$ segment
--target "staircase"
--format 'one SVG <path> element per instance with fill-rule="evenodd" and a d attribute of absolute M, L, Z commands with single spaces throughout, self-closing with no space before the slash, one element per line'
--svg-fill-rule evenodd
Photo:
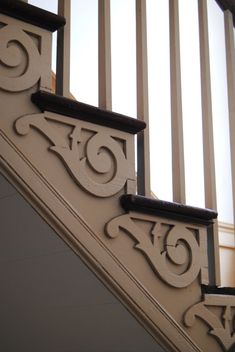
<path fill-rule="evenodd" d="M 218 214 L 213 210 L 196 208 L 177 203 L 171 203 L 136 195 L 137 182 L 135 172 L 135 136 L 147 127 L 144 122 L 51 93 L 51 50 L 52 32 L 66 24 L 64 18 L 16 0 L 0 2 L 1 27 L 0 32 L 0 113 L 1 173 L 12 183 L 43 218 L 116 296 L 153 337 L 164 350 L 185 352 L 196 351 L 235 351 L 234 317 L 235 307 L 235 290 L 231 288 L 219 288 L 214 285 L 215 279 L 213 231 L 213 225 Z"/>

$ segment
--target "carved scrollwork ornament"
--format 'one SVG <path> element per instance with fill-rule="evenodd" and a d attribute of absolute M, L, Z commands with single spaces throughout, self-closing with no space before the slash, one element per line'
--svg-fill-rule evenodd
<path fill-rule="evenodd" d="M 112 137 L 100 131 L 94 131 L 94 134 L 87 140 L 85 148 L 85 156 L 80 155 L 78 146 L 81 141 L 81 137 L 82 129 L 79 125 L 67 122 L 73 127 L 73 131 L 69 136 L 70 144 L 57 132 L 55 128 L 51 126 L 48 120 L 51 120 L 43 114 L 35 114 L 21 117 L 16 121 L 15 128 L 19 135 L 27 135 L 32 127 L 41 132 L 53 144 L 49 149 L 57 155 L 61 159 L 74 180 L 78 184 L 89 193 L 99 197 L 108 197 L 113 195 L 120 191 L 124 186 L 128 177 L 128 166 L 126 157 L 119 143 Z M 103 175 L 107 174 L 109 179 L 103 183 L 96 181 L 96 176 L 101 174 Z M 88 167 L 94 176 L 93 178 L 87 171 Z M 56 117 L 52 119 L 56 121 Z"/>
<path fill-rule="evenodd" d="M 179 288 L 185 287 L 191 284 L 197 277 L 205 264 L 205 260 L 202 258 L 206 256 L 205 248 L 201 248 L 195 237 L 195 234 L 193 230 L 189 228 L 181 226 L 168 224 L 168 230 L 163 230 L 161 224 L 155 219 L 145 219 L 143 215 L 133 216 L 126 214 L 113 219 L 106 224 L 106 234 L 111 238 L 117 238 L 122 231 L 131 237 L 135 242 L 134 248 L 141 252 L 147 260 L 153 270 L 160 276 L 163 281 L 172 286 Z M 150 221 L 154 223 L 151 231 L 148 235 L 135 223 L 135 219 L 145 221 Z M 183 267 L 182 272 L 172 270 L 172 267 Z M 163 238 L 164 246 L 160 246 L 159 238 Z"/>
<path fill-rule="evenodd" d="M 221 345 L 225 351 L 234 351 L 231 346 L 235 346 L 234 315 L 232 317 L 232 308 L 235 308 L 235 296 L 219 295 L 209 294 L 205 294 L 203 301 L 195 304 L 187 310 L 184 316 L 184 324 L 188 327 L 193 327 L 196 321 L 196 317 L 204 321 L 211 329 L 207 332 L 216 338 Z M 219 307 L 222 309 L 222 313 L 221 317 L 219 317 L 209 309 L 212 307 Z"/>
<path fill-rule="evenodd" d="M 17 74 L 17 76 L 1 74 L 0 77 L 0 88 L 6 91 L 13 92 L 17 92 L 25 90 L 32 87 L 39 80 L 41 72 L 41 57 L 37 47 L 31 37 L 24 31 L 18 26 L 14 25 L 7 25 L 0 29 L 0 64 L 9 70 L 15 68 L 20 67 L 23 60 L 23 55 L 25 58 L 25 66 L 21 70 L 22 72 Z"/>

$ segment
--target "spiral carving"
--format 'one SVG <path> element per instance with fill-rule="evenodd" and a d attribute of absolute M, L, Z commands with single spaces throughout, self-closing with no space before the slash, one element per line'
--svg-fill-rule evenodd
<path fill-rule="evenodd" d="M 16 92 L 25 90 L 31 87 L 38 81 L 40 77 L 41 67 L 41 58 L 37 48 L 35 44 L 31 38 L 19 27 L 15 25 L 7 25 L 0 30 L 0 61 L 7 69 L 20 67 L 24 55 L 26 59 L 26 66 L 22 69 L 22 73 L 17 76 L 0 76 L 0 88 L 6 91 L 12 92 Z"/>
<path fill-rule="evenodd" d="M 76 183 L 77 183 L 84 189 L 90 193 L 99 197 L 108 197 L 113 195 L 120 191 L 124 186 L 128 177 L 128 164 L 124 153 L 118 142 L 112 137 L 101 131 L 94 131 L 94 135 L 88 139 L 86 143 L 85 154 L 84 158 L 80 155 L 78 146 L 81 142 L 82 127 L 73 124 L 73 131 L 70 136 L 71 144 L 68 143 L 47 120 L 44 114 L 25 115 L 18 119 L 15 124 L 16 131 L 21 135 L 27 135 L 32 127 L 39 131 L 51 141 L 52 145 L 49 149 L 58 155 L 63 162 Z M 108 181 L 101 182 L 96 180 L 98 174 L 107 174 Z M 93 173 L 86 172 L 89 168 Z M 95 175 L 90 177 L 90 174 Z"/>
<path fill-rule="evenodd" d="M 86 177 L 86 189 L 92 190 L 92 193 L 98 195 L 102 197 L 106 197 L 116 193 L 124 186 L 127 179 L 127 171 L 128 169 L 127 160 L 121 148 L 117 142 L 111 136 L 106 136 L 100 132 L 95 135 L 88 141 L 86 151 L 86 157 L 82 159 L 80 167 L 81 167 L 84 174 L 87 163 L 96 173 L 107 174 L 113 167 L 112 175 L 109 180 L 101 186 L 99 183 L 93 184 L 90 179 Z"/>
<path fill-rule="evenodd" d="M 115 238 L 119 236 L 121 231 L 133 238 L 135 242 L 134 248 L 142 252 L 153 270 L 167 283 L 172 286 L 180 288 L 188 286 L 196 279 L 200 272 L 200 270 L 205 271 L 206 262 L 205 258 L 207 258 L 206 249 L 202 246 L 200 246 L 195 237 L 195 232 L 185 226 L 175 225 L 168 225 L 169 230 L 163 230 L 161 223 L 157 222 L 156 218 L 151 219 L 151 223 L 153 222 L 154 226 L 148 237 L 141 228 L 136 224 L 134 220 L 150 221 L 145 219 L 143 215 L 133 217 L 129 214 L 125 214 L 111 220 L 106 226 L 106 234 L 111 238 Z M 160 245 L 159 238 L 163 238 L 164 246 Z M 177 270 L 172 269 L 172 266 L 175 266 Z"/>
<path fill-rule="evenodd" d="M 163 262 L 164 274 L 165 272 L 164 279 L 168 282 L 170 282 L 173 286 L 180 287 L 184 285 L 188 286 L 191 282 L 193 282 L 198 275 L 200 271 L 201 266 L 200 255 L 200 248 L 194 234 L 193 235 L 192 231 L 185 227 L 181 227 L 180 230 L 176 225 L 170 231 L 167 236 L 165 242 L 165 246 L 166 250 L 161 255 Z M 186 269 L 182 273 L 178 274 L 170 272 L 167 265 L 167 260 L 178 266 L 182 265 L 186 265 Z"/>
<path fill-rule="evenodd" d="M 204 298 L 201 302 L 197 303 L 192 306 L 185 312 L 184 319 L 184 324 L 192 329 L 195 322 L 197 317 L 198 318 L 205 322 L 209 327 L 208 333 L 216 338 L 221 345 L 224 351 L 234 351 L 235 341 L 235 331 L 233 322 L 235 317 L 234 315 L 235 301 L 235 297 L 231 295 L 227 295 L 205 294 Z M 219 316 L 215 314 L 214 307 L 219 308 L 222 314 Z"/>

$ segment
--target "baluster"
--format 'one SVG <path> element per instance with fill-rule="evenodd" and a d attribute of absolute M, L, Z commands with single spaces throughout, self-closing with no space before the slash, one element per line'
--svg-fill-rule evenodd
<path fill-rule="evenodd" d="M 98 5 L 98 15 L 99 37 L 99 46 L 98 44 L 99 52 L 98 56 L 99 58 L 99 107 L 110 110 L 112 109 L 112 91 L 111 68 L 111 45 L 110 12 L 110 0 L 99 0 Z"/>
<path fill-rule="evenodd" d="M 205 194 L 205 204 L 206 208 L 217 210 L 216 189 L 215 170 L 214 149 L 213 132 L 212 111 L 211 88 L 209 53 L 208 17 L 207 16 L 207 0 L 198 0 L 199 33 L 200 51 L 201 79 L 201 91 L 202 113 L 203 143 L 204 176 Z M 214 284 L 220 284 L 219 248 L 218 237 L 218 224 L 216 221 L 213 228 L 213 253 L 210 254 L 214 256 L 214 278 L 210 278 L 214 281 Z"/>
<path fill-rule="evenodd" d="M 230 137 L 230 143 L 231 161 L 232 183 L 233 199 L 233 203 L 234 225 L 235 223 L 235 52 L 234 41 L 233 22 L 233 18 L 232 14 L 228 9 L 224 13 L 225 37 L 226 53 L 227 75 L 228 99 L 229 117 L 229 121 L 230 131 L 229 129 Z"/>
<path fill-rule="evenodd" d="M 178 0 L 169 0 L 170 42 L 170 62 L 171 84 L 171 109 L 172 143 L 172 162 L 173 196 L 173 201 L 181 203 L 185 203 L 186 199 L 185 194 L 185 179 L 184 156 L 183 133 L 182 108 L 181 85 L 180 51 L 179 32 Z"/>
<path fill-rule="evenodd" d="M 151 196 L 150 179 L 150 159 L 149 136 L 149 117 L 148 94 L 148 77 L 147 54 L 147 39 L 146 16 L 146 0 L 136 0 L 136 58 L 137 80 L 137 117 L 145 122 L 147 126 L 145 130 L 140 132 L 137 136 L 137 161 L 138 163 L 137 168 L 138 182 L 137 180 L 138 188 L 138 192 L 140 195 Z"/>
<path fill-rule="evenodd" d="M 56 73 L 56 94 L 58 94 L 66 97 L 70 97 L 70 30 L 71 8 L 71 4 L 70 0 L 58 0 L 58 14 L 66 18 L 66 25 L 58 30 L 57 35 L 57 50 Z"/>

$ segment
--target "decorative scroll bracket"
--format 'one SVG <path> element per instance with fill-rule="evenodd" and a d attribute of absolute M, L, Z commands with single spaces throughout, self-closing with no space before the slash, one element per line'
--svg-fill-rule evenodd
<path fill-rule="evenodd" d="M 128 142 L 125 138 L 117 140 L 113 135 L 107 133 L 103 128 L 87 122 L 77 121 L 48 112 L 39 114 L 28 115 L 21 117 L 16 121 L 15 126 L 17 133 L 21 135 L 27 135 L 32 127 L 41 133 L 50 141 L 52 145 L 49 149 L 56 154 L 61 159 L 74 180 L 78 184 L 89 193 L 99 197 L 109 197 L 119 192 L 125 186 L 128 181 L 134 181 L 135 176 L 133 174 L 132 164 L 128 159 L 129 151 L 129 146 Z M 72 132 L 69 136 L 69 142 L 59 134 L 54 123 L 52 127 L 51 122 L 62 124 L 72 127 Z M 103 175 L 107 174 L 109 179 L 102 183 L 96 181 L 96 175 Z M 84 143 L 83 140 L 82 135 L 86 131 L 92 135 Z M 78 146 L 83 143 L 85 148 L 85 155 L 82 155 Z M 87 167 L 93 173 L 94 177 L 87 173 Z M 123 146 L 120 144 L 126 144 Z"/>
<path fill-rule="evenodd" d="M 130 236 L 136 243 L 134 248 L 142 252 L 153 270 L 160 276 L 163 281 L 172 286 L 179 288 L 185 287 L 191 284 L 198 276 L 201 272 L 201 283 L 208 283 L 208 267 L 207 248 L 206 235 L 201 228 L 179 223 L 160 220 L 156 217 L 131 212 L 117 217 L 106 223 L 106 234 L 111 238 L 115 238 L 119 236 L 121 231 Z M 152 224 L 152 229 L 147 235 L 135 222 L 137 220 L 146 221 Z M 182 267 L 182 272 L 172 271 L 169 266 L 169 262 L 174 265 L 177 269 Z"/>
<path fill-rule="evenodd" d="M 52 34 L 48 31 L 17 19 L 0 14 L 0 90 L 16 93 L 27 90 L 37 84 L 39 89 L 40 88 L 51 91 L 51 50 Z"/>
<path fill-rule="evenodd" d="M 184 322 L 187 327 L 192 327 L 195 323 L 196 317 L 197 317 L 204 321 L 211 329 L 208 333 L 214 336 L 219 342 L 224 349 L 224 351 L 228 351 L 235 343 L 234 318 L 231 311 L 233 307 L 235 310 L 235 297 L 233 296 L 223 295 L 205 294 L 203 301 L 196 304 L 189 308 L 185 314 L 184 318 Z M 211 307 L 221 307 L 223 312 L 220 318 L 209 309 Z"/>
<path fill-rule="evenodd" d="M 32 38 L 16 25 L 5 25 L 0 31 L 0 57 L 2 62 L 5 66 L 13 68 L 21 65 L 23 51 L 27 57 L 26 66 L 24 70 L 20 75 L 16 77 L 12 76 L 7 77 L 7 76 L 0 75 L 0 88 L 7 91 L 12 92 L 16 92 L 25 90 L 31 87 L 39 80 L 41 71 L 41 58 L 39 52 L 32 39 Z"/>

